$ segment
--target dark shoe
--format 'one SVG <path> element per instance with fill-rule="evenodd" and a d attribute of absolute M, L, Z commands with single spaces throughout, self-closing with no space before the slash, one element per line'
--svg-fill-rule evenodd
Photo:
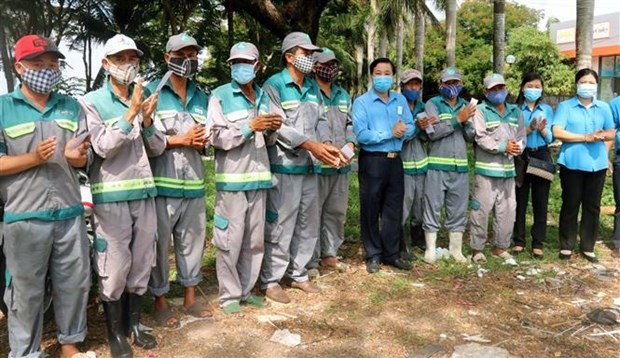
<path fill-rule="evenodd" d="M 320 288 L 309 281 L 300 282 L 292 281 L 291 283 L 291 287 L 294 288 L 299 289 L 307 293 L 312 293 L 310 294 L 322 292 Z"/>
<path fill-rule="evenodd" d="M 595 256 L 586 255 L 585 253 L 581 252 L 581 256 L 587 260 L 588 261 L 592 263 L 599 263 L 599 261 L 597 257 Z"/>
<path fill-rule="evenodd" d="M 265 294 L 268 298 L 276 302 L 287 304 L 291 301 L 289 296 L 288 295 L 280 285 L 279 284 L 277 285 L 266 289 Z"/>
<path fill-rule="evenodd" d="M 560 260 L 570 260 L 572 256 L 572 252 L 571 254 L 564 254 L 560 252 L 558 256 Z"/>
<path fill-rule="evenodd" d="M 376 259 L 369 259 L 366 263 L 367 272 L 372 274 L 380 271 L 380 264 L 378 260 Z"/>
<path fill-rule="evenodd" d="M 620 247 L 612 249 L 611 256 L 615 258 L 620 258 Z"/>
<path fill-rule="evenodd" d="M 106 319 L 106 324 L 108 332 L 108 337 L 110 348 L 110 353 L 113 358 L 133 358 L 133 353 L 131 348 L 127 341 L 123 327 L 122 321 L 123 313 L 123 302 L 119 300 L 120 301 L 107 302 L 103 301 L 104 312 Z"/>
<path fill-rule="evenodd" d="M 140 319 L 142 308 L 142 297 L 143 296 L 131 293 L 126 296 L 126 304 L 127 310 L 125 314 L 127 319 L 125 329 L 126 336 L 137 346 L 146 349 L 151 349 L 157 346 L 157 342 L 154 336 L 145 332 L 140 329 Z"/>
<path fill-rule="evenodd" d="M 417 247 L 421 249 L 421 250 L 425 250 L 426 248 L 426 243 L 424 234 L 424 230 L 423 230 L 421 225 L 419 226 L 415 226 L 411 227 L 410 233 L 412 245 L 413 247 Z"/>
<path fill-rule="evenodd" d="M 418 259 L 417 258 L 412 252 L 406 251 L 402 251 L 400 254 L 400 258 L 406 261 L 411 262 L 412 262 Z"/>
<path fill-rule="evenodd" d="M 541 248 L 533 248 L 532 253 L 533 258 L 536 259 L 542 259 L 544 255 L 543 253 L 543 249 Z"/>
<path fill-rule="evenodd" d="M 402 270 L 406 270 L 407 271 L 412 269 L 412 265 L 408 262 L 400 258 L 392 262 L 386 263 L 389 265 L 397 268 Z"/>

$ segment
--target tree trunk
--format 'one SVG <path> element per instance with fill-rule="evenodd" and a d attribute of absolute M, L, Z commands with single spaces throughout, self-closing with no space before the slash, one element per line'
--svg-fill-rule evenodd
<path fill-rule="evenodd" d="M 374 44 L 376 33 L 376 21 L 378 10 L 377 0 L 370 0 L 371 11 L 368 22 L 367 35 L 367 57 L 368 65 L 374 61 L 374 52 L 375 48 Z M 372 86 L 372 79 L 370 75 L 368 78 L 368 88 L 370 89 Z"/>
<path fill-rule="evenodd" d="M 396 78 L 400 80 L 400 74 L 402 73 L 403 57 L 403 48 L 405 28 L 404 19 L 405 14 L 401 14 L 401 16 L 399 16 L 396 31 Z"/>
<path fill-rule="evenodd" d="M 456 65 L 455 57 L 456 29 L 456 17 L 457 7 L 456 0 L 447 0 L 446 3 L 446 44 L 447 66 L 452 67 Z"/>
<path fill-rule="evenodd" d="M 577 8 L 576 33 L 575 37 L 576 49 L 576 60 L 577 70 L 591 67 L 592 53 L 593 26 L 594 0 L 579 0 L 577 3 Z"/>
<path fill-rule="evenodd" d="M 493 54 L 494 73 L 504 74 L 505 43 L 505 0 L 494 0 L 494 31 Z"/>
<path fill-rule="evenodd" d="M 13 62 L 9 55 L 6 36 L 5 30 L 5 26 L 0 26 L 0 57 L 2 61 L 3 66 L 3 70 L 7 85 L 7 92 L 11 92 L 15 86 L 14 79 L 13 68 L 12 64 Z"/>
<path fill-rule="evenodd" d="M 379 50 L 379 57 L 383 57 L 383 58 L 387 57 L 388 39 L 388 35 L 384 28 L 381 34 Z"/>
<path fill-rule="evenodd" d="M 422 8 L 421 6 L 417 6 L 415 14 L 415 66 L 417 70 L 424 74 L 424 53 L 425 31 L 425 20 Z"/>
<path fill-rule="evenodd" d="M 356 83 L 357 87 L 356 92 L 357 95 L 361 95 L 363 92 L 363 68 L 364 52 L 364 48 L 363 44 L 355 44 L 355 58 L 357 66 L 356 77 Z"/>
<path fill-rule="evenodd" d="M 228 41 L 228 48 L 232 48 L 234 44 L 234 11 L 230 0 L 226 0 L 226 7 L 227 19 Z"/>

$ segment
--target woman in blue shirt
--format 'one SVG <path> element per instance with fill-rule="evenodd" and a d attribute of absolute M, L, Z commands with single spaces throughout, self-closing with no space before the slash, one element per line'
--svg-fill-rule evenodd
<path fill-rule="evenodd" d="M 527 133 L 527 144 L 521 158 L 526 161 L 530 158 L 534 158 L 550 162 L 552 161 L 547 145 L 553 141 L 551 126 L 553 119 L 553 112 L 550 106 L 542 102 L 542 97 L 544 82 L 541 76 L 536 73 L 529 73 L 523 76 L 517 103 L 523 114 Z M 531 230 L 532 242 L 532 253 L 535 258 L 543 258 L 543 244 L 546 238 L 546 226 L 549 191 L 551 182 L 535 175 L 525 174 L 523 181 L 516 189 L 517 213 L 513 233 L 513 254 L 518 254 L 524 252 L 526 245 L 526 214 L 530 192 L 531 191 L 534 220 Z"/>
<path fill-rule="evenodd" d="M 608 150 L 604 142 L 614 140 L 615 132 L 611 111 L 608 104 L 596 99 L 598 76 L 593 69 L 582 69 L 575 75 L 576 89 L 576 96 L 560 103 L 557 108 L 553 126 L 553 136 L 563 142 L 558 159 L 562 191 L 562 203 L 559 226 L 560 244 L 560 259 L 569 260 L 571 257 L 578 233 L 580 238 L 580 252 L 589 262 L 599 262 L 593 250 L 597 239 L 599 227 L 600 202 L 608 164 Z M 583 208 L 578 232 L 578 224 L 577 220 L 580 207 Z"/>

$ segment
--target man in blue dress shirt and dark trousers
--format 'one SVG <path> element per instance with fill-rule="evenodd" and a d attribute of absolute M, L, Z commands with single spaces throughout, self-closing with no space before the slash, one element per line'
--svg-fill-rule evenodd
<path fill-rule="evenodd" d="M 374 86 L 367 92 L 355 100 L 353 107 L 353 127 L 355 135 L 361 148 L 359 162 L 360 207 L 361 235 L 364 246 L 367 270 L 370 274 L 378 272 L 382 263 L 406 270 L 411 269 L 411 265 L 399 257 L 399 245 L 402 234 L 402 212 L 404 189 L 404 174 L 400 153 L 403 141 L 413 135 L 415 129 L 411 112 L 404 96 L 390 90 L 393 84 L 394 66 L 388 58 L 378 58 L 371 63 L 370 70 Z"/>

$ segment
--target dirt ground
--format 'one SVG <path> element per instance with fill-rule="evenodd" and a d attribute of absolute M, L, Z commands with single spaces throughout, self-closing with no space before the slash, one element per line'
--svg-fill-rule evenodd
<path fill-rule="evenodd" d="M 595 308 L 612 306 L 614 298 L 620 298 L 620 261 L 611 259 L 607 248 L 602 245 L 596 246 L 601 258 L 601 265 L 593 265 L 577 257 L 568 263 L 532 261 L 528 255 L 519 258 L 520 267 L 511 268 L 492 258 L 484 267 L 460 265 L 446 260 L 434 266 L 418 263 L 411 272 L 383 268 L 380 274 L 368 275 L 361 259 L 359 243 L 345 243 L 345 260 L 352 266 L 345 272 L 326 271 L 316 282 L 324 291 L 317 295 L 309 295 L 293 289 L 288 290 L 293 302 L 287 305 L 270 302 L 262 309 L 244 307 L 241 314 L 225 316 L 217 305 L 217 289 L 213 267 L 205 266 L 206 282 L 201 286 L 216 311 L 213 319 L 195 320 L 182 316 L 182 327 L 176 330 L 155 328 L 154 332 L 159 342 L 158 347 L 149 351 L 135 349 L 136 357 L 313 357 L 318 356 L 353 357 L 450 357 L 455 346 L 477 340 L 483 345 L 505 348 L 514 357 L 619 357 L 620 334 L 604 334 L 619 330 L 619 326 L 604 326 L 589 322 L 585 314 Z M 97 357 L 109 357 L 104 320 L 98 304 L 93 300 L 89 310 L 89 334 L 82 349 L 96 352 Z M 301 344 L 293 348 L 269 341 L 276 329 L 288 329 L 291 333 L 301 335 Z M 52 356 L 57 356 L 59 348 L 55 340 L 53 323 L 45 327 L 43 347 Z M 0 356 L 8 355 L 8 341 L 5 317 L 0 318 Z M 144 323 L 150 326 L 155 323 L 145 314 Z M 177 298 L 172 301 L 178 306 L 182 301 Z"/>

